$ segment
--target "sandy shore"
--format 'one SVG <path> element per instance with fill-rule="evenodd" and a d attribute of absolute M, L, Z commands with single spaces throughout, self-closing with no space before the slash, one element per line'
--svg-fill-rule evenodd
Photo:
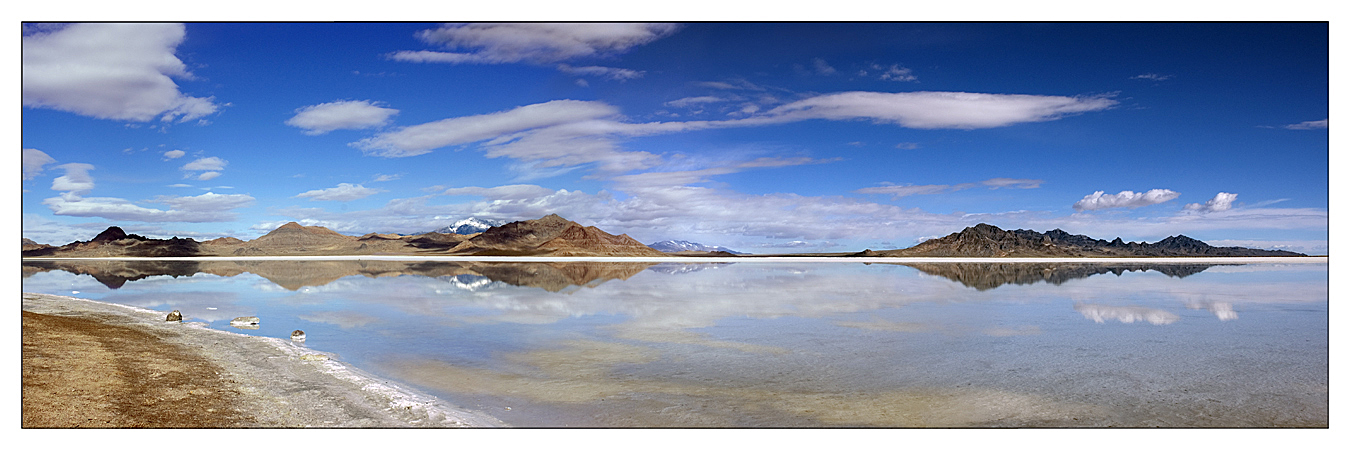
<path fill-rule="evenodd" d="M 276 338 L 243 335 L 206 328 L 200 323 L 165 322 L 166 311 L 162 312 L 63 296 L 23 293 L 22 425 L 26 428 L 307 428 L 495 427 L 506 425 L 486 414 L 455 408 L 437 399 L 372 377 L 335 360 L 335 356 Z"/>

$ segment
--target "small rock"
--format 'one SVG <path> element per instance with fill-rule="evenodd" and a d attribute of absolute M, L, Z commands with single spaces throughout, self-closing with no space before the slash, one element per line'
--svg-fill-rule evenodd
<path fill-rule="evenodd" d="M 308 361 L 321 361 L 329 359 L 327 355 L 319 354 L 305 354 L 300 357 L 301 360 Z"/>
<path fill-rule="evenodd" d="M 296 330 L 291 333 L 291 340 L 298 342 L 304 342 L 306 338 L 305 333 L 301 330 Z"/>
<path fill-rule="evenodd" d="M 245 317 L 237 317 L 230 322 L 230 325 L 235 328 L 255 330 L 259 328 L 260 319 L 255 316 L 247 316 Z"/>
<path fill-rule="evenodd" d="M 171 322 L 180 322 L 183 320 L 180 311 L 174 310 L 166 316 L 166 321 Z"/>

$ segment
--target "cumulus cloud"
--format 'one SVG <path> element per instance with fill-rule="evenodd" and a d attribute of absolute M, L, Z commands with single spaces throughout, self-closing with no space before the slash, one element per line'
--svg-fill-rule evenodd
<path fill-rule="evenodd" d="M 971 129 L 1000 127 L 1021 123 L 1055 120 L 1066 115 L 1103 110 L 1115 105 L 1116 101 L 1102 97 L 1078 97 L 950 92 L 910 92 L 894 93 L 872 92 L 846 92 L 818 96 L 790 103 L 770 110 L 768 114 L 779 120 L 796 120 L 819 119 L 838 120 L 869 119 L 879 122 L 895 123 L 908 128 L 925 129 Z"/>
<path fill-rule="evenodd" d="M 127 200 L 118 198 L 92 197 L 85 198 L 71 194 L 46 199 L 43 203 L 47 205 L 55 215 L 82 217 L 99 217 L 116 221 L 167 222 L 189 222 L 193 223 L 214 222 L 228 222 L 236 219 L 236 214 L 231 210 L 247 206 L 252 203 L 254 198 L 244 194 L 217 194 L 209 192 L 196 197 L 162 196 L 156 198 L 151 202 L 169 205 L 170 209 L 166 210 L 142 207 Z"/>
<path fill-rule="evenodd" d="M 1139 194 L 1132 191 L 1123 191 L 1117 194 L 1106 194 L 1102 191 L 1096 191 L 1073 204 L 1073 208 L 1078 211 L 1107 209 L 1114 208 L 1137 208 L 1165 202 L 1176 198 L 1181 194 L 1167 189 L 1153 189 Z"/>
<path fill-rule="evenodd" d="M 87 172 L 95 169 L 95 166 L 83 163 L 69 163 L 60 166 L 56 166 L 56 168 L 65 170 L 65 175 L 58 177 L 54 179 L 51 189 L 59 191 L 67 191 L 74 195 L 78 195 L 89 191 L 93 189 L 95 185 L 93 179 Z"/>
<path fill-rule="evenodd" d="M 174 159 L 180 158 L 185 155 L 185 152 L 181 150 L 171 150 L 165 152 L 162 154 L 165 160 Z"/>
<path fill-rule="evenodd" d="M 288 125 L 304 129 L 304 135 L 319 135 L 342 129 L 366 129 L 387 125 L 391 117 L 399 112 L 397 109 L 383 107 L 380 103 L 367 100 L 358 101 L 351 100 L 325 103 L 303 107 L 296 110 L 296 115 L 284 123 Z"/>
<path fill-rule="evenodd" d="M 180 170 L 191 171 L 216 171 L 223 170 L 228 163 L 228 162 L 218 157 L 207 157 L 195 160 L 182 166 Z"/>
<path fill-rule="evenodd" d="M 1323 120 L 1307 121 L 1295 124 L 1285 125 L 1284 128 L 1294 130 L 1303 130 L 1324 129 L 1328 129 L 1328 119 L 1321 119 Z"/>
<path fill-rule="evenodd" d="M 164 121 L 189 121 L 214 113 L 218 108 L 211 98 L 190 97 L 182 93 L 171 77 L 189 79 L 193 76 L 173 53 L 185 36 L 185 25 L 161 23 L 80 23 L 25 35 L 22 39 L 22 104 L 27 107 L 54 109 L 102 119 L 144 122 L 159 117 Z"/>
<path fill-rule="evenodd" d="M 428 51 L 401 51 L 390 55 L 391 59 L 409 62 L 473 63 L 492 64 L 524 62 L 538 64 L 546 64 L 581 58 L 603 57 L 624 53 L 639 45 L 643 45 L 671 34 L 678 30 L 679 26 L 674 24 L 608 23 L 488 23 L 484 24 L 446 24 L 435 29 L 423 30 L 416 35 L 421 41 L 453 50 L 466 50 L 462 52 Z"/>
<path fill-rule="evenodd" d="M 627 69 L 598 66 L 592 66 L 576 67 L 565 64 L 561 64 L 557 66 L 557 70 L 570 74 L 595 76 L 618 81 L 624 81 L 642 77 L 646 72 Z"/>
<path fill-rule="evenodd" d="M 1195 211 L 1205 213 L 1222 211 L 1226 211 L 1232 208 L 1232 204 L 1236 198 L 1237 194 L 1223 192 L 1219 192 L 1215 197 L 1202 204 L 1198 203 L 1193 203 L 1185 205 L 1184 210 Z"/>
<path fill-rule="evenodd" d="M 22 169 L 22 180 L 28 180 L 42 174 L 44 165 L 56 162 L 56 160 L 40 150 L 34 149 L 22 149 L 21 161 Z"/>
<path fill-rule="evenodd" d="M 294 196 L 300 198 L 308 198 L 312 201 L 350 201 L 365 198 L 385 191 L 379 189 L 367 188 L 359 184 L 339 183 L 338 187 L 308 191 Z"/>

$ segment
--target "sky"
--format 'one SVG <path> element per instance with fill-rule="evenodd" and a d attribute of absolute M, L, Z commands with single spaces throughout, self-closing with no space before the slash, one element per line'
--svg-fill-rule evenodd
<path fill-rule="evenodd" d="M 91 238 L 110 225 L 150 237 L 254 238 L 288 222 L 326 227 L 345 234 L 427 232 L 470 217 L 514 221 L 554 214 L 649 244 L 675 238 L 757 254 L 903 248 L 983 222 L 1006 229 L 1059 230 L 1105 239 L 1153 242 L 1179 233 L 1214 244 L 1327 254 L 1329 193 L 1329 57 L 1327 23 L 485 23 L 132 23 L 22 24 L 22 233 L 25 238 L 56 245 Z"/>

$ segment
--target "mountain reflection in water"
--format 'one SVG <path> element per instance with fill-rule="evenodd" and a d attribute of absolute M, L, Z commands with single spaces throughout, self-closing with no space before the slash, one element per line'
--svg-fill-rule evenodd
<path fill-rule="evenodd" d="M 1091 263 L 880 263 L 908 266 L 919 270 L 927 274 L 944 277 L 981 291 L 993 289 L 1006 284 L 1028 285 L 1043 282 L 1059 285 L 1071 280 L 1109 273 L 1119 276 L 1126 272 L 1134 272 L 1155 271 L 1171 277 L 1182 278 L 1199 273 L 1218 264 L 1196 264 L 1100 263 Z"/>
<path fill-rule="evenodd" d="M 106 261 L 77 260 L 67 261 L 23 261 L 23 276 L 55 270 L 89 275 L 110 289 L 118 289 L 128 282 L 161 275 L 177 277 L 204 273 L 226 277 L 252 273 L 288 290 L 295 291 L 305 287 L 323 286 L 341 278 L 358 275 L 370 278 L 393 277 L 405 275 L 454 278 L 458 280 L 480 277 L 517 286 L 534 287 L 557 293 L 573 286 L 596 286 L 609 280 L 629 278 L 656 263 L 535 262 L 505 263 L 471 261 L 463 262 L 428 261 L 423 262 L 363 260 L 282 261 L 278 260 L 256 261 L 241 260 L 201 261 L 124 260 Z"/>

